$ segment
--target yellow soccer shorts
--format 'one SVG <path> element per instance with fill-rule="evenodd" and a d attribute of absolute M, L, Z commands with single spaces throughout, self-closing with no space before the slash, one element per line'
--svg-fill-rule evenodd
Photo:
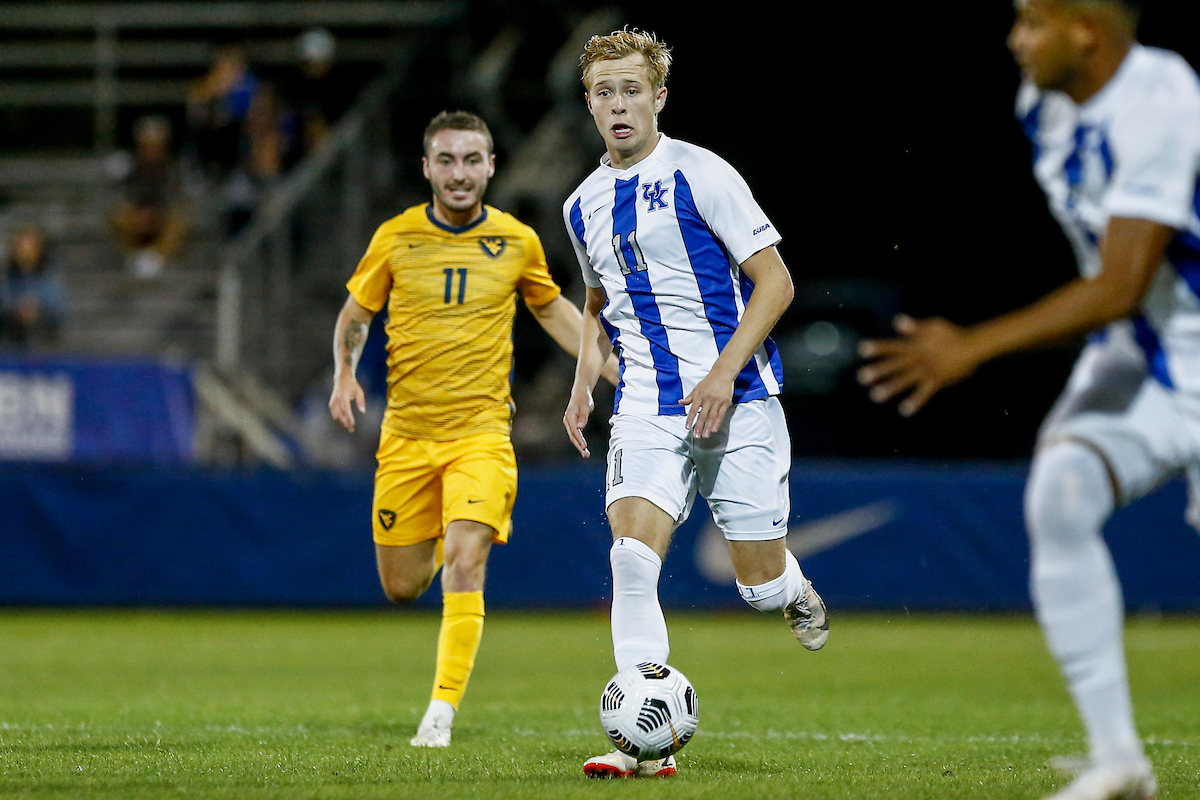
<path fill-rule="evenodd" d="M 449 441 L 438 441 L 404 438 L 383 430 L 378 448 L 373 507 L 373 534 L 375 543 L 388 546 L 404 546 L 442 537 L 448 524 L 456 520 L 466 520 L 488 525 L 495 531 L 493 541 L 502 544 L 508 540 L 517 487 L 517 466 L 510 438 L 503 433 L 486 433 Z"/>

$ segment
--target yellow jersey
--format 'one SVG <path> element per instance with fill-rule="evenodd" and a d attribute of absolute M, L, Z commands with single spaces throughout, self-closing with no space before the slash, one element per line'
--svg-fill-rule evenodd
<path fill-rule="evenodd" d="M 534 230 L 508 214 L 487 205 L 476 222 L 457 229 L 436 221 L 429 203 L 408 209 L 379 226 L 347 287 L 355 302 L 374 313 L 387 306 L 388 404 L 383 423 L 388 431 L 406 438 L 445 441 L 492 431 L 509 433 L 512 415 L 510 376 L 512 365 L 512 329 L 518 292 L 528 305 L 539 306 L 553 301 L 561 292 L 549 273 L 542 244 Z"/>

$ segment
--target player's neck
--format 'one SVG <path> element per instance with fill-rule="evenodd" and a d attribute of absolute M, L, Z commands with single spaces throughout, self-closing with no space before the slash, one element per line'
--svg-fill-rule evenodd
<path fill-rule="evenodd" d="M 483 205 L 481 201 L 466 211 L 457 211 L 444 206 L 435 195 L 431 205 L 433 218 L 440 223 L 451 228 L 463 228 L 468 226 L 479 219 L 483 213 Z"/>
<path fill-rule="evenodd" d="M 658 145 L 660 136 L 656 126 L 648 138 L 644 145 L 632 154 L 623 154 L 615 152 L 611 149 L 608 150 L 609 164 L 613 169 L 624 170 L 634 166 L 642 161 L 650 155 Z"/>
<path fill-rule="evenodd" d="M 1119 70 L 1132 48 L 1134 42 L 1112 42 L 1095 52 L 1069 85 L 1065 88 L 1065 92 L 1077 104 L 1082 105 L 1096 95 L 1109 83 Z"/>

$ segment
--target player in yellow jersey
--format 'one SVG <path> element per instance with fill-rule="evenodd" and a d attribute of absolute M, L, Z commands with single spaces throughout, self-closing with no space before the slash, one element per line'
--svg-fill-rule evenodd
<path fill-rule="evenodd" d="M 507 542 L 517 485 L 517 468 L 510 440 L 512 327 L 518 293 L 548 334 L 571 355 L 577 355 L 582 316 L 550 277 L 540 239 L 530 227 L 481 201 L 496 167 L 491 134 L 482 118 L 465 112 L 441 112 L 425 129 L 423 171 L 432 188 L 432 202 L 413 207 L 380 226 L 347 286 L 350 294 L 337 320 L 334 339 L 335 379 L 329 406 L 334 419 L 353 432 L 355 410 L 364 411 L 364 394 L 354 375 L 373 316 L 387 305 L 388 401 L 379 444 L 373 508 L 373 530 L 379 574 L 386 597 L 399 604 L 415 600 L 429 587 L 443 559 L 443 611 L 432 700 L 410 744 L 425 747 L 449 746 L 453 719 L 464 693 L 483 632 L 485 564 L 492 544 Z M 616 363 L 610 360 L 605 377 L 616 383 Z"/>

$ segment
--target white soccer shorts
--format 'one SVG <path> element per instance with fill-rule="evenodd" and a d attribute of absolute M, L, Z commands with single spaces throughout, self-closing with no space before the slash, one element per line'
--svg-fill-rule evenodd
<path fill-rule="evenodd" d="M 1126 504 L 1144 496 L 1168 478 L 1187 472 L 1191 480 L 1193 505 L 1195 511 L 1200 480 L 1200 400 L 1172 391 L 1147 374 L 1145 360 L 1125 325 L 1111 326 L 1106 340 L 1088 343 L 1076 364 L 1064 391 L 1056 402 L 1039 432 L 1039 445 L 1043 446 L 1066 437 L 1090 444 L 1105 456 L 1121 493 L 1117 504 Z"/>
<path fill-rule="evenodd" d="M 606 484 L 606 507 L 624 497 L 643 497 L 668 513 L 679 524 L 688 517 L 697 492 L 707 500 L 713 517 L 727 539 L 739 541 L 771 540 L 785 536 L 790 512 L 789 473 L 791 461 L 790 440 L 782 407 L 776 396 L 732 406 L 719 430 L 706 439 L 695 439 L 686 428 L 686 417 L 618 413 L 612 417 Z"/>

